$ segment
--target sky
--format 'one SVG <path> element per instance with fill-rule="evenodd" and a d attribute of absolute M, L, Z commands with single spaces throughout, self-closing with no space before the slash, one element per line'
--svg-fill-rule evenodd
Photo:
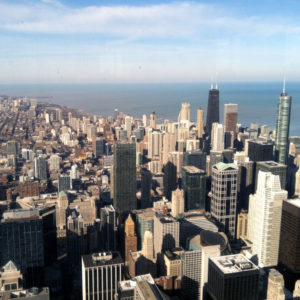
<path fill-rule="evenodd" d="M 138 1 L 102 0 L 74 0 L 70 1 L 48 0 L 35 1 L 29 0 L 0 0 L 0 83 L 31 83 L 72 82 L 77 83 L 119 82 L 195 82 L 282 81 L 284 76 L 290 81 L 300 81 L 300 75 L 300 0 L 287 0 L 283 1 L 271 0 L 174 1 L 142 0 Z"/>

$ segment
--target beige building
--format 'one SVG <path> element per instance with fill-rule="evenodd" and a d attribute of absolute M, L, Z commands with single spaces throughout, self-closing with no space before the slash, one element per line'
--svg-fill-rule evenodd
<path fill-rule="evenodd" d="M 245 211 L 241 211 L 241 212 L 237 217 L 237 229 L 236 238 L 238 239 L 247 237 L 248 218 L 248 213 Z"/>
<path fill-rule="evenodd" d="M 19 290 L 23 287 L 21 285 L 23 277 L 20 271 L 12 261 L 11 260 L 5 265 L 4 265 L 0 271 L 0 300 L 1 298 L 1 292 L 3 292 L 11 290 Z"/>
<path fill-rule="evenodd" d="M 284 285 L 284 279 L 281 273 L 274 269 L 271 269 L 269 273 L 268 280 L 267 300 L 285 300 Z"/>
<path fill-rule="evenodd" d="M 184 191 L 177 188 L 175 191 L 172 191 L 172 204 L 171 213 L 173 217 L 177 217 L 179 214 L 183 214 L 184 212 Z"/>
<path fill-rule="evenodd" d="M 199 108 L 197 111 L 197 128 L 198 138 L 202 138 L 202 137 L 204 134 L 204 113 L 203 109 Z"/>
<path fill-rule="evenodd" d="M 181 256 L 184 251 L 180 248 L 176 249 L 170 250 L 165 251 L 164 255 L 164 259 L 166 268 L 166 276 L 182 276 L 182 265 Z"/>

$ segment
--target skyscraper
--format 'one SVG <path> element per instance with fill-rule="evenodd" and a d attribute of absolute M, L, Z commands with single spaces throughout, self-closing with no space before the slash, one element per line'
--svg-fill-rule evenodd
<path fill-rule="evenodd" d="M 117 291 L 118 283 L 123 280 L 124 274 L 124 264 L 119 252 L 110 252 L 106 253 L 96 253 L 82 256 L 82 300 L 90 300 L 96 298 L 100 300 L 113 300 Z"/>
<path fill-rule="evenodd" d="M 224 128 L 222 124 L 217 123 L 213 123 L 212 125 L 211 140 L 211 145 L 212 151 L 223 151 L 224 149 Z"/>
<path fill-rule="evenodd" d="M 158 130 L 154 130 L 150 129 L 149 131 L 148 144 L 148 158 L 159 158 L 163 147 L 163 134 L 162 132 Z"/>
<path fill-rule="evenodd" d="M 156 116 L 155 112 L 152 112 L 150 115 L 150 124 L 149 125 L 150 127 L 155 129 L 156 127 Z"/>
<path fill-rule="evenodd" d="M 242 254 L 234 254 L 236 255 L 231 255 L 209 258 L 209 264 L 208 281 L 207 290 L 212 299 L 221 300 L 258 300 L 259 276 L 259 268 L 256 266 Z"/>
<path fill-rule="evenodd" d="M 34 159 L 34 169 L 35 177 L 40 180 L 47 180 L 47 163 L 46 159 L 44 155 L 42 155 Z"/>
<path fill-rule="evenodd" d="M 235 238 L 235 225 L 236 221 L 237 199 L 237 184 L 238 168 L 236 164 L 231 163 L 227 164 L 221 162 L 213 166 L 212 170 L 211 203 L 211 212 L 212 216 L 217 220 L 220 226 L 231 238 Z"/>
<path fill-rule="evenodd" d="M 199 169 L 193 166 L 186 166 L 182 168 L 182 182 L 184 193 L 185 205 L 185 210 L 187 211 L 195 209 L 205 209 L 206 191 L 206 175 L 205 171 Z"/>
<path fill-rule="evenodd" d="M 300 199 L 294 199 L 290 200 L 284 200 L 282 208 L 281 231 L 280 244 L 279 261 L 294 273 L 300 273 L 300 237 L 299 233 L 300 223 Z"/>
<path fill-rule="evenodd" d="M 204 110 L 200 108 L 198 109 L 197 110 L 197 130 L 198 138 L 202 138 L 204 133 Z"/>
<path fill-rule="evenodd" d="M 279 176 L 268 172 L 264 172 L 260 171 L 258 175 L 258 184 L 256 194 L 250 196 L 248 219 L 248 231 L 247 229 L 248 239 L 253 242 L 252 250 L 253 254 L 257 254 L 258 262 L 261 267 L 267 267 L 276 266 L 278 263 L 279 245 L 282 209 L 282 202 L 287 199 L 287 192 L 281 189 Z"/>
<path fill-rule="evenodd" d="M 216 84 L 216 88 L 213 88 L 213 84 L 209 92 L 208 103 L 207 113 L 206 124 L 206 130 L 205 128 L 206 133 L 209 137 L 210 138 L 211 137 L 211 133 L 212 125 L 214 122 L 219 123 L 219 91 L 217 86 Z"/>
<path fill-rule="evenodd" d="M 131 216 L 131 214 L 129 214 L 129 215 L 125 222 L 125 262 L 127 263 L 129 259 L 129 253 L 132 251 L 137 251 L 137 237 L 135 231 L 135 224 Z"/>
<path fill-rule="evenodd" d="M 182 103 L 181 106 L 181 110 L 179 114 L 178 119 L 179 123 L 181 121 L 190 121 L 190 103 Z"/>
<path fill-rule="evenodd" d="M 120 213 L 136 209 L 136 147 L 135 143 L 119 143 L 115 144 L 113 173 L 114 205 L 117 212 Z"/>
<path fill-rule="evenodd" d="M 226 132 L 233 131 L 235 134 L 236 130 L 238 117 L 238 105 L 236 104 L 230 103 L 224 105 L 224 122 L 225 130 Z"/>
<path fill-rule="evenodd" d="M 278 162 L 283 164 L 287 164 L 289 147 L 289 135 L 290 117 L 292 98 L 291 96 L 288 96 L 285 90 L 285 85 L 283 90 L 278 100 L 277 111 L 276 137 L 275 142 L 275 155 Z"/>
<path fill-rule="evenodd" d="M 179 214 L 183 214 L 184 212 L 184 194 L 183 190 L 177 189 L 174 191 L 172 191 L 172 204 L 171 213 L 173 217 L 177 217 Z"/>

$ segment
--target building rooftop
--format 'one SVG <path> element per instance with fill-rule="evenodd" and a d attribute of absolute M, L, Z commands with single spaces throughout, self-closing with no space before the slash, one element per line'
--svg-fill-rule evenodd
<path fill-rule="evenodd" d="M 273 161 L 259 161 L 261 162 L 257 162 L 257 164 L 262 165 L 264 165 L 270 168 L 283 167 L 285 167 L 286 169 L 287 166 L 283 164 Z"/>
<path fill-rule="evenodd" d="M 300 199 L 299 198 L 297 199 L 283 200 L 293 205 L 298 207 L 299 209 L 300 207 Z"/>
<path fill-rule="evenodd" d="M 205 171 L 198 168 L 194 166 L 185 166 L 181 168 L 185 170 L 189 173 L 197 174 L 200 173 L 200 174 L 205 173 Z"/>
<path fill-rule="evenodd" d="M 156 283 L 154 281 L 154 280 L 150 274 L 145 274 L 138 276 L 134 277 L 129 280 L 123 281 L 118 282 L 119 290 L 122 292 L 130 290 L 133 290 L 136 286 L 137 282 L 143 281 L 147 281 L 152 284 Z"/>
<path fill-rule="evenodd" d="M 124 263 L 122 258 L 121 257 L 119 252 L 115 251 L 113 252 L 109 252 L 95 253 L 87 255 L 83 255 L 82 258 L 83 263 L 85 268 L 90 268 L 108 265 L 117 264 L 122 264 Z"/>
<path fill-rule="evenodd" d="M 232 163 L 226 163 L 221 162 L 217 163 L 215 166 L 214 164 L 214 168 L 215 168 L 219 170 L 224 170 L 231 169 L 238 170 L 238 166 L 236 164 Z"/>
<path fill-rule="evenodd" d="M 23 299 L 29 298 L 45 300 L 50 299 L 49 294 L 49 289 L 46 287 L 42 288 L 38 288 L 34 287 L 27 290 L 11 291 L 4 292 L 2 296 L 1 297 L 2 300 L 16 299 L 25 298 Z"/>
<path fill-rule="evenodd" d="M 253 264 L 250 260 L 243 255 L 241 254 L 235 254 L 233 255 L 222 256 L 210 258 L 210 260 L 223 272 L 221 273 L 227 274 L 238 273 L 247 271 L 252 270 L 258 270 L 258 267 Z"/>

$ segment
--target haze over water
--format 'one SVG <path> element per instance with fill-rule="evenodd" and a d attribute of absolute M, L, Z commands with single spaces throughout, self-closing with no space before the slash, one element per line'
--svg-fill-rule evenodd
<path fill-rule="evenodd" d="M 191 115 L 192 121 L 196 121 L 196 108 L 201 107 L 204 109 L 206 114 L 208 95 L 210 84 L 198 83 L 182 83 L 158 84 L 150 83 L 148 84 L 16 84 L 0 85 L 0 95 L 35 97 L 47 97 L 39 100 L 68 106 L 72 108 L 82 109 L 87 112 L 105 116 L 112 115 L 115 108 L 125 113 L 140 119 L 145 112 L 148 116 L 152 111 L 156 112 L 158 118 L 173 120 L 177 120 L 178 115 L 182 101 L 191 103 Z M 239 106 L 238 122 L 245 126 L 249 126 L 251 122 L 257 122 L 261 125 L 266 124 L 270 126 L 271 130 L 276 127 L 276 121 L 277 101 L 282 89 L 282 83 L 263 83 L 222 83 L 218 85 L 220 92 L 220 117 L 223 122 L 223 107 L 225 103 L 237 103 Z M 290 136 L 300 136 L 300 87 L 299 83 L 293 82 L 287 84 L 287 93 L 292 96 L 292 108 L 291 117 Z"/>

